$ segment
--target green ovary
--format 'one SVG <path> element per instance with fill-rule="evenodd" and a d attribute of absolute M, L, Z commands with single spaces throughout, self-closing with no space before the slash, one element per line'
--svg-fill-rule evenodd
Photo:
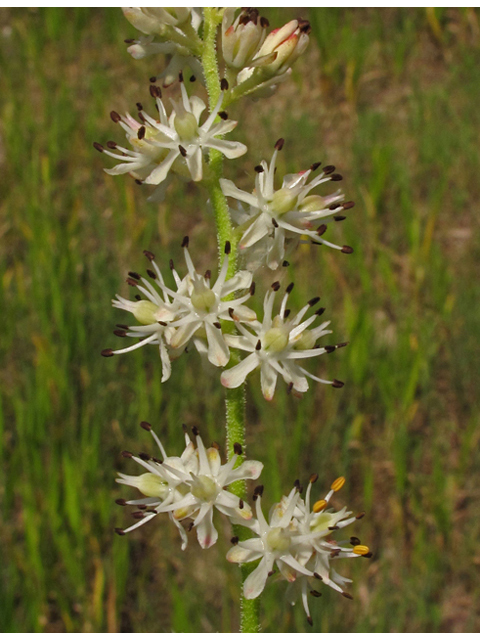
<path fill-rule="evenodd" d="M 191 493 L 197 498 L 206 502 L 209 502 L 215 499 L 218 493 L 218 487 L 214 480 L 209 477 L 204 475 L 200 475 L 194 479 L 194 481 L 192 484 Z"/>
<path fill-rule="evenodd" d="M 266 536 L 266 542 L 271 551 L 283 552 L 288 550 L 290 546 L 291 542 L 289 534 L 283 529 L 279 527 L 270 529 Z"/>
<path fill-rule="evenodd" d="M 216 297 L 214 293 L 209 289 L 205 287 L 198 287 L 191 296 L 191 301 L 194 307 L 199 311 L 209 312 L 216 303 Z"/>
<path fill-rule="evenodd" d="M 321 196 L 315 195 L 311 195 L 313 196 L 308 196 L 303 199 L 301 204 L 298 209 L 303 212 L 312 212 L 321 210 L 325 208 L 325 200 Z"/>
<path fill-rule="evenodd" d="M 289 341 L 288 338 L 288 334 L 285 330 L 281 328 L 277 328 L 273 327 L 266 332 L 262 342 L 264 350 L 273 353 L 277 353 L 283 351 L 287 346 Z"/>
<path fill-rule="evenodd" d="M 195 138 L 198 134 L 198 128 L 197 121 L 194 115 L 186 111 L 182 113 L 176 113 L 174 121 L 174 125 L 175 129 L 181 140 L 186 142 L 190 141 Z"/>
<path fill-rule="evenodd" d="M 297 201 L 297 195 L 290 189 L 286 188 L 282 188 L 275 192 L 272 199 L 270 203 L 270 210 L 274 213 L 280 215 L 284 214 L 290 211 L 295 208 Z"/>
<path fill-rule="evenodd" d="M 293 347 L 297 350 L 305 350 L 314 348 L 315 343 L 315 339 L 311 330 L 305 330 L 300 334 L 299 338 L 295 342 Z"/>
<path fill-rule="evenodd" d="M 142 300 L 137 303 L 133 312 L 134 316 L 138 322 L 144 325 L 148 325 L 153 324 L 157 322 L 156 316 L 159 310 L 159 307 L 150 301 L 146 300 Z"/>
<path fill-rule="evenodd" d="M 163 481 L 156 475 L 152 473 L 145 473 L 138 477 L 137 486 L 141 493 L 148 497 L 157 497 L 164 499 L 168 493 L 168 487 L 167 483 Z"/>

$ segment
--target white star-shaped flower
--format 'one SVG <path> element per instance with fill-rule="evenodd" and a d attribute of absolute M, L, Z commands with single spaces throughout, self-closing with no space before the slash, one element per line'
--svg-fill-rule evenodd
<path fill-rule="evenodd" d="M 242 384 L 250 372 L 260 367 L 262 393 L 267 400 L 271 400 L 274 395 L 277 380 L 279 373 L 288 385 L 289 389 L 300 394 L 308 390 L 307 377 L 319 382 L 341 388 L 344 384 L 337 380 L 330 381 L 319 378 L 310 373 L 300 366 L 297 361 L 331 352 L 347 343 L 341 343 L 334 346 L 318 347 L 317 340 L 332 331 L 326 329 L 330 322 L 325 322 L 313 329 L 308 328 L 326 309 L 320 308 L 309 319 L 303 320 L 308 310 L 319 302 L 319 298 L 313 298 L 294 316 L 290 318 L 290 311 L 287 307 L 288 297 L 293 287 L 293 283 L 287 287 L 278 315 L 272 318 L 275 294 L 281 286 L 276 282 L 265 296 L 263 322 L 251 322 L 248 327 L 242 326 L 239 322 L 235 323 L 241 335 L 227 335 L 226 339 L 230 347 L 249 352 L 248 356 L 238 364 L 222 373 L 221 382 L 226 388 L 236 388 Z"/>
<path fill-rule="evenodd" d="M 212 365 L 223 367 L 229 362 L 230 354 L 220 322 L 236 320 L 251 322 L 256 320 L 255 312 L 244 305 L 254 292 L 252 286 L 252 274 L 248 271 L 239 271 L 230 279 L 226 279 L 229 261 L 230 243 L 226 242 L 224 262 L 214 285 L 210 283 L 211 275 L 209 271 L 204 275 L 197 274 L 188 250 L 188 237 L 184 237 L 183 244 L 188 273 L 185 279 L 186 286 L 176 292 L 160 284 L 166 295 L 171 296 L 179 311 L 181 318 L 172 322 L 169 326 L 177 328 L 170 341 L 170 345 L 175 349 L 180 349 L 196 336 L 204 336 L 208 345 L 207 356 Z M 249 289 L 248 293 L 236 299 L 224 300 L 236 292 Z"/>
<path fill-rule="evenodd" d="M 227 552 L 227 561 L 243 564 L 261 559 L 259 565 L 247 578 L 244 583 L 244 595 L 246 599 L 253 599 L 259 596 L 264 589 L 267 579 L 273 572 L 274 563 L 285 576 L 291 576 L 292 571 L 309 576 L 313 576 L 312 572 L 301 565 L 294 556 L 295 534 L 295 524 L 293 517 L 299 495 L 296 488 L 292 490 L 287 498 L 272 509 L 269 524 L 265 519 L 261 506 L 261 495 L 264 487 L 257 487 L 256 492 L 256 522 L 250 528 L 258 535 L 238 543 Z"/>
<path fill-rule="evenodd" d="M 230 248 L 230 243 L 226 243 L 224 260 L 216 281 L 212 287 L 210 270 L 201 276 L 195 269 L 188 250 L 188 236 L 182 242 L 188 273 L 181 279 L 170 260 L 170 264 L 176 287 L 176 291 L 167 286 L 151 252 L 143 252 L 151 262 L 154 270 L 146 270 L 152 282 L 135 272 L 129 272 L 127 283 L 138 290 L 146 299 L 137 296 L 137 301 L 130 301 L 118 295 L 112 302 L 114 307 L 131 312 L 140 325 L 118 325 L 114 333 L 118 337 L 132 337 L 141 339 L 137 343 L 120 350 L 104 349 L 101 355 L 108 357 L 129 352 L 149 344 L 158 345 L 163 369 L 161 382 L 169 379 L 171 372 L 171 361 L 179 356 L 192 340 L 200 355 L 207 357 L 210 363 L 218 367 L 225 367 L 231 355 L 222 328 L 221 321 L 231 322 L 235 321 L 252 322 L 256 320 L 256 313 L 243 304 L 253 295 L 255 289 L 250 271 L 240 271 L 227 280 Z M 246 290 L 246 294 L 235 299 L 224 299 Z"/>
<path fill-rule="evenodd" d="M 119 123 L 126 132 L 127 141 L 133 146 L 133 151 L 111 142 L 106 148 L 98 143 L 93 144 L 96 149 L 122 162 L 112 169 L 105 169 L 107 173 L 114 175 L 129 173 L 135 178 L 148 184 L 159 185 L 166 179 L 172 167 L 182 174 L 187 173 L 193 181 L 201 181 L 203 177 L 203 154 L 209 149 L 216 149 L 230 159 L 243 155 L 248 149 L 244 144 L 219 138 L 233 130 L 238 125 L 236 121 L 224 119 L 217 123 L 214 122 L 221 110 L 223 95 L 222 91 L 215 107 L 203 124 L 200 126 L 200 118 L 207 105 L 197 96 L 188 97 L 184 84 L 181 82 L 182 99 L 177 102 L 171 100 L 173 108 L 169 117 L 160 96 L 161 92 L 159 87 L 151 85 L 151 93 L 155 97 L 158 110 L 159 119 L 155 120 L 146 113 L 139 102 L 139 113 L 141 124 L 128 114 L 123 117 L 112 111 L 111 118 Z M 223 118 L 227 115 L 222 111 Z"/>
<path fill-rule="evenodd" d="M 309 170 L 284 176 L 281 189 L 275 190 L 274 183 L 278 151 L 282 149 L 284 141 L 280 139 L 276 144 L 270 165 L 263 161 L 256 168 L 257 173 L 254 193 L 249 193 L 238 189 L 231 180 L 222 179 L 221 184 L 224 194 L 248 205 L 248 212 L 232 209 L 232 215 L 239 225 L 239 230 L 242 234 L 239 244 L 241 250 L 253 250 L 255 254 L 261 255 L 269 268 L 274 269 L 278 268 L 284 259 L 287 243 L 298 243 L 302 236 L 308 236 L 312 242 L 328 245 L 345 253 L 353 253 L 351 247 L 335 245 L 323 238 L 327 222 L 344 219 L 343 213 L 354 206 L 354 202 L 343 202 L 345 196 L 339 190 L 327 196 L 309 195 L 311 190 L 324 183 L 343 179 L 332 166 L 325 166 L 319 175 L 307 183 L 310 174 L 319 167 L 320 163 L 314 164 Z"/>
<path fill-rule="evenodd" d="M 228 462 L 222 465 L 220 454 L 215 446 L 206 449 L 197 429 L 193 429 L 196 439 L 196 449 L 186 433 L 186 448 L 181 457 L 167 457 L 162 445 L 148 423 L 142 423 L 143 427 L 150 431 L 160 448 L 163 460 L 161 461 L 146 454 L 135 456 L 129 452 L 123 452 L 124 456 L 132 458 L 146 469 L 147 473 L 137 477 L 120 474 L 118 482 L 136 487 L 145 495 L 146 499 L 130 501 L 118 501 L 123 505 L 140 505 L 148 508 L 135 515 L 141 520 L 127 529 L 116 529 L 120 535 L 132 531 L 161 513 L 168 513 L 182 535 L 182 548 L 186 548 L 186 538 L 184 529 L 180 522 L 188 518 L 194 519 L 191 527 L 197 528 L 197 538 L 202 548 L 208 548 L 217 542 L 218 533 L 213 523 L 213 512 L 215 508 L 236 523 L 249 520 L 253 517 L 249 505 L 224 488 L 237 481 L 258 478 L 263 468 L 263 463 L 253 460 L 246 460 L 236 467 L 239 456 L 242 452 L 240 445 L 234 444 L 235 453 Z"/>

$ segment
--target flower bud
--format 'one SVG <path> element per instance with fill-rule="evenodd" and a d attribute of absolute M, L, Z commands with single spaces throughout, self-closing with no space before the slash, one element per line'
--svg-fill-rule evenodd
<path fill-rule="evenodd" d="M 266 38 L 262 46 L 258 52 L 256 58 L 276 53 L 275 59 L 266 65 L 262 65 L 262 69 L 270 76 L 279 75 L 285 73 L 306 48 L 309 40 L 308 36 L 297 20 L 293 20 L 282 27 L 271 32 Z"/>
<path fill-rule="evenodd" d="M 238 70 L 242 69 L 250 64 L 266 36 L 266 28 L 258 18 L 258 13 L 254 12 L 241 12 L 238 17 L 234 20 L 235 8 L 227 8 L 225 11 L 222 26 L 222 49 L 225 62 L 228 66 Z"/>
<path fill-rule="evenodd" d="M 176 8 L 150 8 L 130 7 L 128 8 L 123 8 L 123 12 L 128 21 L 137 29 L 148 35 L 155 34 L 162 34 L 166 26 L 176 27 L 183 24 L 189 19 L 191 10 L 187 8 L 180 7 Z"/>

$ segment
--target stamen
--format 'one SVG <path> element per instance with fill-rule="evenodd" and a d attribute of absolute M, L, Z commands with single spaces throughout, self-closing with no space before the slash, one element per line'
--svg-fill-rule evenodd
<path fill-rule="evenodd" d="M 155 258 L 155 256 L 151 251 L 145 250 L 144 249 L 143 254 L 151 261 L 153 261 Z"/>
<path fill-rule="evenodd" d="M 125 535 L 125 531 L 121 528 L 115 528 L 115 532 L 119 535 L 121 536 Z"/>
<path fill-rule="evenodd" d="M 99 143 L 95 142 L 94 141 L 93 146 L 97 151 L 102 152 L 104 151 L 104 146 Z"/>
<path fill-rule="evenodd" d="M 140 424 L 141 428 L 142 428 L 147 431 L 151 431 L 152 428 L 150 423 L 146 422 L 147 421 L 142 421 Z"/>
<path fill-rule="evenodd" d="M 321 163 L 322 162 L 316 162 L 312 164 L 310 168 L 312 172 L 316 170 L 320 167 Z"/>
<path fill-rule="evenodd" d="M 353 249 L 352 247 L 345 245 L 344 245 L 341 250 L 342 253 L 348 254 L 352 254 L 354 250 Z"/>
<path fill-rule="evenodd" d="M 334 172 L 335 170 L 335 166 L 333 165 L 328 165 L 324 167 L 323 172 L 326 175 L 328 175 Z"/>
<path fill-rule="evenodd" d="M 318 475 L 319 474 L 315 473 L 310 475 L 309 481 L 311 484 L 315 483 L 318 479 Z"/>
<path fill-rule="evenodd" d="M 292 291 L 294 287 L 294 283 L 293 282 L 289 284 L 286 288 L 286 293 L 288 293 L 288 294 Z"/>
<path fill-rule="evenodd" d="M 115 111 L 111 111 L 110 114 L 110 116 L 113 122 L 118 123 L 120 120 L 121 122 L 121 116 Z"/>
<path fill-rule="evenodd" d="M 342 476 L 340 477 L 339 477 L 332 483 L 331 488 L 332 491 L 337 492 L 343 487 L 346 481 L 344 477 Z"/>
<path fill-rule="evenodd" d="M 184 248 L 189 246 L 189 238 L 188 236 L 184 236 L 183 241 L 182 239 L 181 247 Z"/>
<path fill-rule="evenodd" d="M 354 553 L 358 555 L 363 556 L 369 553 L 370 551 L 368 546 L 364 545 L 355 545 L 352 550 L 353 552 Z"/>
<path fill-rule="evenodd" d="M 228 90 L 229 86 L 229 85 L 228 81 L 224 78 L 222 78 L 220 84 L 221 91 L 225 91 Z"/>
<path fill-rule="evenodd" d="M 243 451 L 242 447 L 239 442 L 235 442 L 233 446 L 234 452 L 234 453 L 238 455 L 242 455 Z"/>
<path fill-rule="evenodd" d="M 187 152 L 185 148 L 181 145 L 179 145 L 179 150 L 183 158 L 187 156 Z"/>
<path fill-rule="evenodd" d="M 335 379 L 334 379 L 332 383 L 332 387 L 335 388 L 341 388 L 343 387 L 345 383 L 339 380 Z"/>
<path fill-rule="evenodd" d="M 318 501 L 313 505 L 313 511 L 314 513 L 318 513 L 325 509 L 325 508 L 327 505 L 327 501 L 323 499 L 322 499 Z"/>
<path fill-rule="evenodd" d="M 275 144 L 275 146 L 274 148 L 279 151 L 282 150 L 285 141 L 283 138 L 279 138 Z"/>
<path fill-rule="evenodd" d="M 114 354 L 112 349 L 105 349 L 101 351 L 101 355 L 104 357 L 112 357 Z"/>
<path fill-rule="evenodd" d="M 239 541 L 239 537 L 237 536 L 233 536 L 230 540 L 231 544 L 236 545 L 237 545 Z"/>
<path fill-rule="evenodd" d="M 254 167 L 254 170 L 258 173 L 262 173 L 264 172 L 264 168 L 260 165 L 258 165 Z"/>
<path fill-rule="evenodd" d="M 121 455 L 125 458 L 132 458 L 133 456 L 134 455 L 130 452 L 125 450 L 121 452 Z"/>

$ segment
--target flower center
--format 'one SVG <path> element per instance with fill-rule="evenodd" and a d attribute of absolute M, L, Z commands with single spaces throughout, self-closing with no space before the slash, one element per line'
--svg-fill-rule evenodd
<path fill-rule="evenodd" d="M 205 502 L 213 502 L 218 494 L 219 488 L 215 481 L 211 478 L 207 476 L 203 475 L 199 475 L 194 478 L 191 488 L 191 493 L 197 498 Z"/>
<path fill-rule="evenodd" d="M 208 288 L 204 283 L 200 282 L 193 282 L 194 290 L 191 296 L 191 301 L 196 310 L 209 313 L 216 304 L 217 301 L 215 293 Z"/>
<path fill-rule="evenodd" d="M 275 192 L 271 201 L 270 202 L 270 210 L 274 213 L 281 215 L 286 213 L 292 210 L 296 206 L 297 200 L 297 196 L 295 192 L 291 189 L 287 188 L 281 188 Z"/>
<path fill-rule="evenodd" d="M 198 134 L 198 126 L 197 121 L 194 115 L 184 110 L 184 111 L 176 112 L 174 122 L 174 126 L 177 133 L 182 140 L 187 142 L 193 140 Z"/>
<path fill-rule="evenodd" d="M 266 332 L 264 337 L 262 341 L 264 350 L 273 353 L 277 353 L 283 351 L 287 346 L 289 341 L 288 336 L 288 332 L 283 328 L 279 328 L 273 327 Z"/>
<path fill-rule="evenodd" d="M 275 552 L 284 552 L 288 550 L 291 543 L 290 536 L 283 528 L 279 527 L 275 527 L 268 532 L 266 536 L 266 542 L 270 550 Z"/>

